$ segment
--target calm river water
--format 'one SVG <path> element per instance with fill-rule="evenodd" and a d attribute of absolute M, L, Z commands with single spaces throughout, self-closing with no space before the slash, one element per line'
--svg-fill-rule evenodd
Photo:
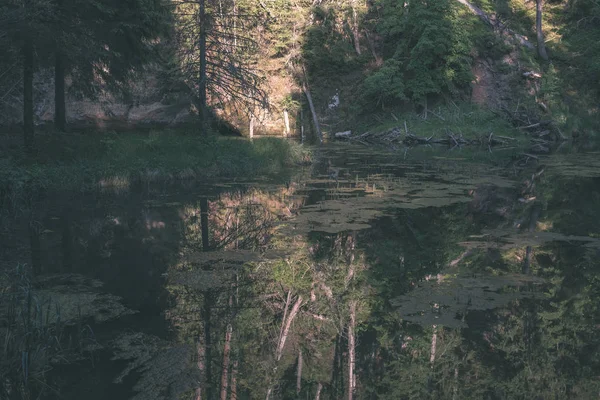
<path fill-rule="evenodd" d="M 350 146 L 326 146 L 316 150 L 316 164 L 296 169 L 278 181 L 158 184 L 137 188 L 107 187 L 95 194 L 50 196 L 38 204 L 36 229 L 18 228 L 3 245 L 6 260 L 18 253 L 37 258 L 41 274 L 32 282 L 13 264 L 4 282 L 0 340 L 13 344 L 17 362 L 6 359 L 0 366 L 13 371 L 2 385 L 6 399 L 23 398 L 22 382 L 28 381 L 30 398 L 88 400 L 125 399 L 599 399 L 600 390 L 600 154 L 569 150 L 536 159 L 519 154 L 419 149 L 396 153 Z"/>

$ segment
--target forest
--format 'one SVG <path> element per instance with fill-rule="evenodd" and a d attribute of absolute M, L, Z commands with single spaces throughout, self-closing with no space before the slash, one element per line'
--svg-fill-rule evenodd
<path fill-rule="evenodd" d="M 430 400 L 598 399 L 600 388 L 600 150 L 600 0 L 0 0 L 0 400 L 105 400 L 369 399 Z"/>

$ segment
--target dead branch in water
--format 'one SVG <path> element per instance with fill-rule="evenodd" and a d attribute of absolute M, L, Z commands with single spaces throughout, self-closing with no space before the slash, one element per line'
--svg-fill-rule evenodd
<path fill-rule="evenodd" d="M 433 145 L 431 144 L 445 145 L 453 147 L 459 147 L 467 145 L 485 145 L 491 148 L 493 146 L 503 146 L 509 144 L 508 140 L 516 140 L 516 139 L 499 136 L 495 136 L 491 133 L 484 135 L 478 138 L 466 139 L 461 134 L 459 135 L 447 129 L 445 131 L 445 137 L 437 138 L 433 135 L 429 137 L 422 137 L 408 132 L 406 125 L 403 127 L 395 127 L 385 131 L 377 132 L 373 132 L 369 131 L 358 135 L 347 135 L 335 137 L 338 139 L 351 141 L 367 145 L 372 144 L 383 144 L 387 145 L 402 144 L 406 146 L 423 145 Z"/>

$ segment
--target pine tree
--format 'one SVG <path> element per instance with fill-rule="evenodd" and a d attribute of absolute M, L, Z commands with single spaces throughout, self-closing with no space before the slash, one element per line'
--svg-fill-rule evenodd
<path fill-rule="evenodd" d="M 183 82 L 193 98 L 202 122 L 202 133 L 207 132 L 209 114 L 214 114 L 214 109 L 234 109 L 251 114 L 256 105 L 267 105 L 266 93 L 261 89 L 262 79 L 256 66 L 257 43 L 249 34 L 256 20 L 251 7 L 246 7 L 245 3 L 232 0 L 215 1 L 207 0 L 182 1 L 174 0 L 176 20 L 175 29 L 176 42 L 173 50 L 169 56 L 171 74 L 170 79 Z"/>
<path fill-rule="evenodd" d="M 55 84 L 55 127 L 62 132 L 66 128 L 65 76 L 71 74 L 73 81 L 73 90 L 92 98 L 103 91 L 122 94 L 127 94 L 128 86 L 133 73 L 155 59 L 156 41 L 166 33 L 169 20 L 169 8 L 160 0 L 102 0 L 98 1 L 82 0 L 54 0 L 55 14 L 53 27 L 55 31 L 54 50 Z"/>

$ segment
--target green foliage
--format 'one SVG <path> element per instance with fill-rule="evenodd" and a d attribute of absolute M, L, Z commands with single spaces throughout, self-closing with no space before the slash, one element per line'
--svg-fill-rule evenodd
<path fill-rule="evenodd" d="M 305 41 L 302 48 L 303 52 L 303 57 L 307 65 L 309 74 L 314 75 L 324 75 L 333 77 L 351 72 L 359 65 L 356 57 L 356 53 L 351 43 L 343 31 L 339 29 L 339 25 L 337 21 L 341 16 L 339 15 L 340 11 L 332 5 L 326 4 L 327 5 L 318 6 L 313 9 L 313 15 L 316 22 L 305 32 Z"/>
<path fill-rule="evenodd" d="M 56 44 L 65 55 L 68 61 L 68 68 L 72 76 L 71 92 L 93 98 L 105 91 L 129 97 L 131 90 L 129 86 L 136 73 L 151 62 L 157 62 L 157 39 L 167 35 L 171 19 L 168 5 L 158 0 L 103 0 L 97 1 L 77 0 L 77 4 L 66 7 L 57 7 L 55 11 L 57 24 L 53 28 L 55 32 Z M 81 46 L 82 37 L 86 38 L 86 46 Z"/>
<path fill-rule="evenodd" d="M 379 5 L 382 15 L 378 30 L 385 38 L 385 52 L 391 56 L 384 61 L 382 67 L 365 79 L 365 96 L 383 101 L 395 101 L 407 99 L 418 102 L 425 102 L 428 96 L 448 92 L 454 92 L 467 86 L 471 80 L 470 66 L 472 59 L 472 49 L 474 42 L 472 35 L 469 31 L 473 24 L 472 20 L 463 16 L 459 7 L 449 0 L 443 0 L 434 2 L 416 1 L 405 6 L 406 2 L 394 0 L 380 0 Z"/>
<path fill-rule="evenodd" d="M 595 90 L 596 94 L 600 93 L 600 1 L 596 0 L 573 0 L 569 2 L 569 7 L 567 17 L 568 24 L 564 28 L 565 38 L 570 46 L 571 50 L 575 57 L 571 62 L 575 63 L 586 72 L 577 74 L 577 79 L 582 86 L 589 85 Z"/>

